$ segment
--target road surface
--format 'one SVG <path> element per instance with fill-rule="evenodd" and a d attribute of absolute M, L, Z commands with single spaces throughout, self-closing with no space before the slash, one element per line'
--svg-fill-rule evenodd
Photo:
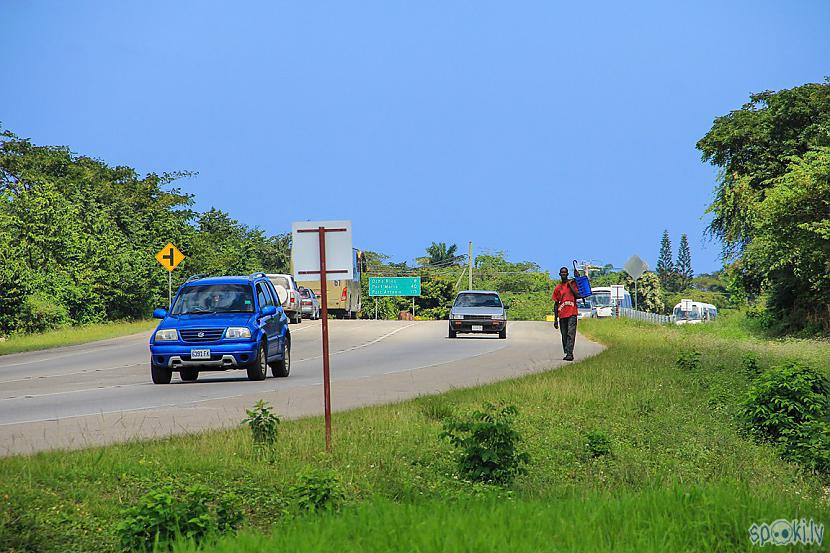
<path fill-rule="evenodd" d="M 271 402 L 281 417 L 292 418 L 322 413 L 322 375 L 320 321 L 307 321 L 290 327 L 293 339 L 291 376 L 284 378 L 270 378 L 259 382 L 248 381 L 245 371 L 203 372 L 196 383 L 180 382 L 177 373 L 169 386 L 150 383 L 148 333 L 89 344 L 0 357 L 0 456 L 59 448 L 79 448 L 139 438 L 153 438 L 179 433 L 236 426 L 244 416 L 244 410 L 260 398 Z M 459 387 L 472 386 L 563 365 L 560 338 L 551 323 L 511 321 L 507 341 L 493 336 L 462 335 L 456 340 L 447 339 L 447 321 L 330 321 L 333 409 L 340 410 L 371 404 L 386 403 Z M 575 354 L 578 360 L 601 351 L 602 347 L 579 337 Z"/>

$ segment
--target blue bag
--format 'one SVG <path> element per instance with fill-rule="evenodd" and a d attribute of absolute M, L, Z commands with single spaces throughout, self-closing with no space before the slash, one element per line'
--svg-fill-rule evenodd
<path fill-rule="evenodd" d="M 590 282 L 588 276 L 575 276 L 575 282 L 581 298 L 585 298 L 591 296 L 592 292 Z M 576 267 L 576 260 L 573 259 L 574 275 L 578 275 L 578 271 Z"/>

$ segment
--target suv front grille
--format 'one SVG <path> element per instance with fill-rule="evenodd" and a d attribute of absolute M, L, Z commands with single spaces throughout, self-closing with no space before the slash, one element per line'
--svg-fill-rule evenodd
<path fill-rule="evenodd" d="M 492 315 L 464 315 L 464 320 L 484 320 L 488 321 L 492 319 Z"/>
<path fill-rule="evenodd" d="M 210 342 L 220 340 L 224 332 L 224 328 L 212 328 L 210 329 L 188 329 L 180 330 L 181 337 L 183 341 L 196 343 L 203 342 Z"/>

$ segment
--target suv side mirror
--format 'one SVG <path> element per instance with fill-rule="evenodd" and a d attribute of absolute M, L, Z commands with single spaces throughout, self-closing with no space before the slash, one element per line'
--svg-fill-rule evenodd
<path fill-rule="evenodd" d="M 160 319 L 164 319 L 168 314 L 167 310 L 163 308 L 158 308 L 154 310 L 153 314 L 153 318 Z"/>
<path fill-rule="evenodd" d="M 276 314 L 277 312 L 277 308 L 272 305 L 266 305 L 261 309 L 262 316 L 272 316 Z"/>

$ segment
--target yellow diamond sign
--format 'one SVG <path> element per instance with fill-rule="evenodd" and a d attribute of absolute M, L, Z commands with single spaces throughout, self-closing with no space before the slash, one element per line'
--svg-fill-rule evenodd
<path fill-rule="evenodd" d="M 172 243 L 168 243 L 163 249 L 156 254 L 157 261 L 166 269 L 171 272 L 184 260 L 185 256 Z"/>

